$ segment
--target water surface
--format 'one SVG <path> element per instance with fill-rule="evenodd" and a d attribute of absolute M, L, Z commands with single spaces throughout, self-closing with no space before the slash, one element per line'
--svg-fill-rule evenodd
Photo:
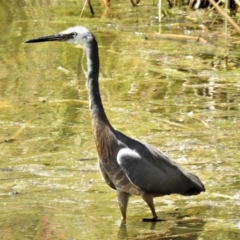
<path fill-rule="evenodd" d="M 240 125 L 239 116 L 240 93 L 239 78 L 239 47 L 237 43 L 238 37 L 230 32 L 224 37 L 221 25 L 216 25 L 215 32 L 203 32 L 183 25 L 182 21 L 165 21 L 160 29 L 156 19 L 157 7 L 142 1 L 138 8 L 132 8 L 129 1 L 112 1 L 110 10 L 106 11 L 99 1 L 92 1 L 96 15 L 92 18 L 88 9 L 79 17 L 83 3 L 65 0 L 61 1 L 4 1 L 0 3 L 2 32 L 0 40 L 0 122 L 1 126 L 0 135 L 1 158 L 0 169 L 1 186 L 0 191 L 0 239 L 115 239 L 119 238 L 140 239 L 238 239 L 240 232 L 240 224 L 239 129 Z M 128 221 L 126 226 L 121 226 L 120 213 L 115 193 L 103 181 L 97 167 L 96 154 L 90 120 L 84 70 L 86 66 L 82 50 L 64 43 L 23 44 L 26 39 L 51 34 L 75 25 L 87 26 L 96 36 L 99 44 L 101 61 L 100 84 L 102 97 L 107 114 L 114 127 L 132 137 L 154 145 L 170 157 L 201 178 L 207 188 L 207 192 L 195 197 L 167 196 L 155 200 L 158 215 L 165 221 L 154 224 L 141 222 L 142 217 L 150 217 L 150 211 L 143 201 L 137 197 L 131 198 L 128 209 Z M 210 44 L 201 44 L 196 41 L 162 38 L 157 34 L 160 30 L 164 34 L 188 34 L 192 36 L 202 35 Z M 224 56 L 228 51 L 228 59 L 226 63 Z"/>

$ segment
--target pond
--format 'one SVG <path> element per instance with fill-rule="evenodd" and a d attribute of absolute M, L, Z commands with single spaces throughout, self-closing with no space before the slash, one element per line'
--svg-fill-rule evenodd
<path fill-rule="evenodd" d="M 1 151 L 0 174 L 0 239 L 124 239 L 238 239 L 240 235 L 240 166 L 239 137 L 240 131 L 239 36 L 229 27 L 224 30 L 224 23 L 220 21 L 214 25 L 214 30 L 209 30 L 210 20 L 202 22 L 206 26 L 205 30 L 199 28 L 198 21 L 203 12 L 196 10 L 195 15 L 185 19 L 178 8 L 172 10 L 175 14 L 175 18 L 166 17 L 160 26 L 157 19 L 157 6 L 151 1 L 141 1 L 138 7 L 133 8 L 130 1 L 112 0 L 110 8 L 106 10 L 101 1 L 91 0 L 96 15 L 93 18 L 87 6 L 80 18 L 83 1 L 64 0 L 34 1 L 27 0 L 11 1 L 2 0 L 0 4 L 1 18 L 0 57 L 0 111 L 1 115 L 0 145 Z M 121 216 L 115 192 L 106 185 L 99 172 L 88 104 L 85 73 L 86 69 L 85 56 L 81 49 L 66 43 L 50 42 L 35 44 L 23 44 L 27 39 L 53 34 L 75 25 L 85 26 L 95 34 L 99 45 L 101 67 L 100 72 L 100 87 L 104 107 L 112 125 L 124 134 L 155 146 L 186 169 L 199 176 L 206 187 L 206 192 L 196 196 L 189 197 L 170 195 L 155 199 L 156 213 L 165 221 L 154 223 L 142 222 L 142 217 L 150 217 L 150 210 L 140 197 L 131 197 L 128 208 L 128 219 L 126 225 L 121 224 Z M 201 37 L 207 42 L 196 41 L 197 36 Z"/>

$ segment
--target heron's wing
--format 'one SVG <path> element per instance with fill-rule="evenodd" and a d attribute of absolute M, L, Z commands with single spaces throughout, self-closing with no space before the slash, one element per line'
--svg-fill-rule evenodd
<path fill-rule="evenodd" d="M 170 159 L 160 151 L 156 148 L 148 144 L 144 144 L 145 147 L 143 151 L 143 155 L 146 160 L 148 155 L 152 156 L 152 159 L 150 156 L 148 160 L 155 166 L 163 170 L 163 172 L 165 168 L 165 174 L 166 172 L 169 176 L 168 172 L 174 172 L 178 181 L 181 180 L 181 186 L 185 186 L 185 190 L 184 194 L 187 195 L 199 194 L 200 192 L 205 191 L 205 188 L 200 179 L 195 175 L 191 173 L 184 169 L 174 161 Z M 141 142 L 142 146 L 144 145 Z"/>
<path fill-rule="evenodd" d="M 145 185 L 150 185 L 146 189 L 150 189 L 156 192 L 165 192 L 165 194 L 169 194 L 169 192 L 173 192 L 188 195 L 198 194 L 202 191 L 205 191 L 205 187 L 200 180 L 196 175 L 192 174 L 184 169 L 175 162 L 167 157 L 163 153 L 153 146 L 133 139 L 125 135 L 120 132 L 116 131 L 117 137 L 121 142 L 125 144 L 125 148 L 123 149 L 128 149 L 123 159 L 126 165 L 130 165 L 129 160 L 127 161 L 126 159 L 130 158 L 132 163 L 133 161 L 138 167 L 135 168 L 133 164 L 132 169 L 128 168 L 131 173 L 129 173 L 129 176 L 133 174 L 135 180 L 138 184 Z M 145 173 L 144 177 L 140 176 Z M 132 173 L 137 170 L 138 172 Z M 146 182 L 143 184 L 144 180 Z"/>
<path fill-rule="evenodd" d="M 116 190 L 116 187 L 109 177 L 105 171 L 105 170 L 100 161 L 99 162 L 99 167 L 102 175 L 106 183 L 112 188 Z"/>
<path fill-rule="evenodd" d="M 142 190 L 148 193 L 159 195 L 163 195 L 167 194 L 176 193 L 187 195 L 192 195 L 200 193 L 198 186 L 195 182 L 195 178 L 196 176 L 182 169 L 176 165 L 172 165 L 164 161 L 160 155 L 161 167 L 155 165 L 144 156 L 140 155 L 139 153 L 128 148 L 124 148 L 119 151 L 117 157 L 117 161 L 121 168 L 122 168 L 126 175 L 133 184 Z M 154 156 L 149 155 L 149 159 Z"/>

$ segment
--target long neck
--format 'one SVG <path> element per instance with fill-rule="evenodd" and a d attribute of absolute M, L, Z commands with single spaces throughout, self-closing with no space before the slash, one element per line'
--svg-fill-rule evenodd
<path fill-rule="evenodd" d="M 108 164 L 113 157 L 115 153 L 116 139 L 113 133 L 114 130 L 109 122 L 104 110 L 101 99 L 98 80 L 99 74 L 99 61 L 98 46 L 96 41 L 93 36 L 93 40 L 89 41 L 86 47 L 86 52 L 88 67 L 88 81 L 87 79 L 88 84 L 89 102 L 92 119 L 92 122 L 96 146 L 98 153 L 99 159 L 100 161 Z"/>
<path fill-rule="evenodd" d="M 103 106 L 100 94 L 98 79 L 99 77 L 99 59 L 98 46 L 96 41 L 94 37 L 91 41 L 87 43 L 86 49 L 86 53 L 88 69 L 88 80 L 87 78 L 89 97 L 89 101 L 90 109 L 93 121 L 94 122 L 101 122 L 101 124 L 105 124 L 111 126 L 109 122 L 105 112 Z"/>

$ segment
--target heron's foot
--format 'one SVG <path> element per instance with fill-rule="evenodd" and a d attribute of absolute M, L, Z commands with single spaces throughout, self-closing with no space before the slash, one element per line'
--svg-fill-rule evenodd
<path fill-rule="evenodd" d="M 167 220 L 156 218 L 158 217 L 154 217 L 152 218 L 143 218 L 142 221 L 145 222 L 156 222 L 165 221 Z"/>

